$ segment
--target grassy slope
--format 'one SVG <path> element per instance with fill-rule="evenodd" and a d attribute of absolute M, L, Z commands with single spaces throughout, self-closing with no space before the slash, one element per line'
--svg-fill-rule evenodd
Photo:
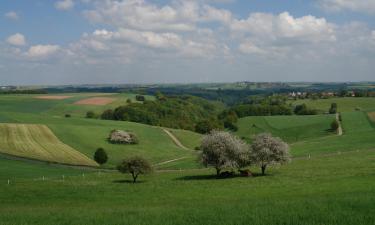
<path fill-rule="evenodd" d="M 270 176 L 250 178 L 212 179 L 213 171 L 206 170 L 196 171 L 166 172 L 140 178 L 141 183 L 135 185 L 126 182 L 130 177 L 114 173 L 100 177 L 96 174 L 78 177 L 72 177 L 63 182 L 57 176 L 54 180 L 38 181 L 31 179 L 18 180 L 9 187 L 0 175 L 0 225 L 30 225 L 37 224 L 52 225 L 69 224 L 73 225 L 84 224 L 102 225 L 127 224 L 152 224 L 156 225 L 193 224 L 219 225 L 236 224 L 250 224 L 327 225 L 373 224 L 374 219 L 373 206 L 375 199 L 375 151 L 365 151 L 358 153 L 349 153 L 337 156 L 312 158 L 311 160 L 296 160 L 286 166 L 269 170 Z M 25 170 L 19 169 L 19 173 L 34 173 L 34 168 Z M 5 168 L 0 162 L 0 171 Z"/>
<path fill-rule="evenodd" d="M 375 129 L 371 125 L 365 114 L 362 112 L 345 112 L 341 114 L 343 119 L 344 136 L 334 136 L 318 138 L 310 141 L 296 143 L 292 145 L 292 152 L 294 156 L 306 156 L 309 154 L 313 155 L 318 154 L 343 151 L 352 151 L 370 149 L 375 149 Z"/>
<path fill-rule="evenodd" d="M 142 155 L 149 159 L 154 163 L 161 162 L 186 156 L 191 156 L 191 152 L 183 150 L 176 146 L 170 138 L 159 128 L 135 123 L 112 121 L 106 121 L 91 119 L 85 119 L 75 115 L 71 118 L 63 118 L 64 113 L 58 113 L 60 107 L 66 107 L 68 112 L 72 112 L 71 107 L 79 107 L 70 105 L 69 101 L 72 103 L 79 99 L 87 97 L 87 94 L 74 94 L 74 98 L 62 100 L 40 100 L 28 95 L 24 96 L 20 95 L 16 96 L 0 96 L 0 122 L 6 122 L 36 124 L 44 124 L 51 128 L 60 140 L 78 150 L 91 158 L 97 148 L 102 147 L 106 149 L 109 155 L 109 161 L 107 166 L 111 166 L 115 165 L 122 159 L 130 155 Z M 112 129 L 120 129 L 132 131 L 136 133 L 140 140 L 140 145 L 117 145 L 109 144 L 106 139 Z M 189 144 L 191 140 L 186 133 L 182 135 L 181 141 Z M 82 109 L 82 116 L 87 111 Z M 125 93 L 120 96 L 127 96 Z"/>
<path fill-rule="evenodd" d="M 0 152 L 13 155 L 52 162 L 64 163 L 66 164 L 77 165 L 98 166 L 94 161 L 67 145 L 61 142 L 51 131 L 48 127 L 41 125 L 8 124 L 0 124 Z"/>
<path fill-rule="evenodd" d="M 305 103 L 310 107 L 321 110 L 326 111 L 328 111 L 330 107 L 331 103 L 337 103 L 338 105 L 338 111 L 342 112 L 351 111 L 355 111 L 357 107 L 358 108 L 365 111 L 375 111 L 375 98 L 329 98 L 331 99 L 326 99 L 312 100 L 308 99 L 306 100 L 302 100 L 292 101 L 293 105 L 297 105 L 300 104 Z"/>
<path fill-rule="evenodd" d="M 253 135 L 264 132 L 270 132 L 274 135 L 280 137 L 285 140 L 289 142 L 293 142 L 325 136 L 332 135 L 332 132 L 329 132 L 330 124 L 334 119 L 334 115 L 318 115 L 314 116 L 284 116 L 250 117 L 246 117 L 239 120 L 237 124 L 239 129 L 236 133 L 237 135 L 246 139 L 250 139 Z"/>
<path fill-rule="evenodd" d="M 190 149 L 196 149 L 194 148 L 200 146 L 202 135 L 191 131 L 183 130 L 172 129 L 168 129 L 184 146 Z"/>

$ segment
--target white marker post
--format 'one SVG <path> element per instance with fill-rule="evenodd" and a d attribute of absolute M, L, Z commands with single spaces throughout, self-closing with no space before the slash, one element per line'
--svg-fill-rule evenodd
<path fill-rule="evenodd" d="M 10 179 L 8 179 L 8 185 L 10 185 Z"/>
<path fill-rule="evenodd" d="M 43 175 L 42 180 L 45 181 L 45 177 Z"/>
<path fill-rule="evenodd" d="M 65 175 L 62 175 L 63 183 L 65 180 Z"/>

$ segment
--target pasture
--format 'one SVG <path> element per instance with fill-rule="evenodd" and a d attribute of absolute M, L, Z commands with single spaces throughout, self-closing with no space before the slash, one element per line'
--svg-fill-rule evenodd
<path fill-rule="evenodd" d="M 236 133 L 239 136 L 249 141 L 254 135 L 261 133 L 267 132 L 271 133 L 275 136 L 281 137 L 284 140 L 290 142 L 297 142 L 305 140 L 334 135 L 334 133 L 329 131 L 330 127 L 330 123 L 335 119 L 334 115 L 316 115 L 312 116 L 270 116 L 248 117 L 242 118 L 238 120 L 237 125 L 239 129 Z"/>
<path fill-rule="evenodd" d="M 62 168 L 60 173 L 54 168 L 50 170 L 41 165 L 25 165 L 21 162 L 0 163 L 0 170 L 8 171 L 9 167 L 14 168 L 12 176 L 22 176 L 7 186 L 6 176 L 0 175 L 0 225 L 34 225 L 38 224 L 51 225 L 69 224 L 73 225 L 90 224 L 96 225 L 139 224 L 171 225 L 178 224 L 204 224 L 208 225 L 249 224 L 330 225 L 372 224 L 375 219 L 374 209 L 375 195 L 375 151 L 369 150 L 339 155 L 314 157 L 310 159 L 296 159 L 287 166 L 270 168 L 268 176 L 248 178 L 216 179 L 212 170 L 194 170 L 163 172 L 157 172 L 148 176 L 142 176 L 138 184 L 129 184 L 130 176 L 114 173 L 88 173 L 83 177 L 75 170 L 63 181 L 60 175 L 68 173 Z M 47 180 L 34 179 L 44 174 Z M 251 168 L 255 172 L 259 172 L 259 168 Z"/>
<path fill-rule="evenodd" d="M 366 111 L 375 111 L 375 99 L 373 98 L 359 97 L 347 97 L 345 98 L 337 98 L 321 99 L 315 100 L 307 99 L 303 100 L 291 101 L 292 104 L 295 105 L 303 104 L 304 103 L 309 107 L 320 110 L 327 113 L 331 105 L 331 103 L 337 103 L 339 112 L 347 112 L 359 110 Z"/>

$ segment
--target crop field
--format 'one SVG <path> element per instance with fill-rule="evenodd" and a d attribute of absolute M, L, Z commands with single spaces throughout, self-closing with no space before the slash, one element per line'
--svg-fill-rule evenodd
<path fill-rule="evenodd" d="M 8 124 L 0 124 L 0 153 L 4 153 L 17 156 L 22 157 L 66 164 L 77 165 L 98 166 L 95 162 L 81 153 L 63 143 L 53 134 L 49 128 L 43 125 Z"/>
<path fill-rule="evenodd" d="M 267 132 L 271 133 L 275 136 L 280 137 L 286 141 L 291 142 L 297 142 L 302 140 L 309 139 L 326 136 L 335 135 L 329 131 L 330 127 L 330 123 L 336 118 L 332 115 L 315 115 L 313 116 L 273 116 L 247 117 L 239 119 L 237 123 L 239 130 L 235 133 L 239 136 L 244 138 L 248 140 L 254 135 L 261 133 Z"/>
<path fill-rule="evenodd" d="M 364 151 L 324 157 L 314 157 L 310 159 L 296 159 L 290 164 L 281 168 L 275 167 L 271 168 L 268 176 L 261 176 L 250 178 L 214 179 L 212 170 L 191 170 L 171 172 L 156 172 L 151 175 L 141 177 L 138 184 L 129 184 L 130 176 L 114 173 L 108 173 L 100 176 L 96 173 L 88 173 L 83 177 L 75 170 L 63 181 L 60 175 L 67 174 L 66 168 L 59 173 L 55 168 L 48 170 L 39 165 L 26 166 L 21 162 L 17 162 L 13 165 L 0 163 L 1 171 L 11 166 L 15 168 L 13 176 L 27 174 L 27 177 L 17 179 L 8 186 L 6 177 L 0 175 L 0 225 L 34 225 L 38 224 L 51 225 L 69 224 L 73 225 L 90 224 L 96 225 L 137 224 L 173 225 L 178 224 L 201 224 L 212 225 L 243 224 L 334 225 L 372 224 L 375 219 L 374 209 L 375 195 L 375 151 Z M 44 174 L 47 180 L 33 179 L 31 177 L 39 178 Z M 259 168 L 251 168 L 255 172 L 259 172 Z"/>
<path fill-rule="evenodd" d="M 375 111 L 375 99 L 373 98 L 362 98 L 348 97 L 346 98 L 330 98 L 328 99 L 310 100 L 311 99 L 294 101 L 290 102 L 294 105 L 297 105 L 305 103 L 308 106 L 312 108 L 321 110 L 327 113 L 331 105 L 331 103 L 337 103 L 339 112 L 343 112 L 360 110 L 365 111 Z"/>

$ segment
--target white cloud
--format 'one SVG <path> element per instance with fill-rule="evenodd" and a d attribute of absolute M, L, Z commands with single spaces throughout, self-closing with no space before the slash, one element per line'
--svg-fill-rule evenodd
<path fill-rule="evenodd" d="M 26 44 L 26 40 L 24 36 L 25 35 L 19 34 L 21 33 L 17 33 L 13 35 L 12 35 L 7 38 L 7 42 L 12 45 L 17 46 L 24 46 Z"/>
<path fill-rule="evenodd" d="M 10 11 L 4 14 L 4 16 L 8 19 L 14 20 L 18 20 L 19 19 L 19 15 L 15 12 L 14 11 Z"/>
<path fill-rule="evenodd" d="M 56 45 L 34 45 L 36 46 L 31 46 L 29 49 L 25 54 L 28 58 L 35 58 L 40 59 L 48 57 L 55 54 L 56 53 L 60 50 L 60 46 Z"/>
<path fill-rule="evenodd" d="M 350 10 L 348 11 L 363 12 L 368 13 L 375 14 L 375 1 L 373 0 L 318 0 L 318 2 L 319 6 L 325 10 L 330 11 L 338 12 L 339 11 Z"/>
<path fill-rule="evenodd" d="M 325 41 L 333 41 L 336 39 L 335 34 L 334 25 L 329 23 L 323 18 L 317 18 L 311 15 L 295 18 L 286 12 L 277 15 L 262 13 L 252 13 L 247 19 L 239 20 L 233 20 L 230 26 L 233 31 L 236 32 L 249 33 L 255 36 L 258 36 L 263 39 L 265 38 L 273 40 L 288 39 L 316 42 Z"/>
<path fill-rule="evenodd" d="M 73 0 L 60 0 L 62 1 L 57 1 L 55 4 L 55 8 L 59 10 L 69 10 L 73 8 L 75 4 Z"/>

